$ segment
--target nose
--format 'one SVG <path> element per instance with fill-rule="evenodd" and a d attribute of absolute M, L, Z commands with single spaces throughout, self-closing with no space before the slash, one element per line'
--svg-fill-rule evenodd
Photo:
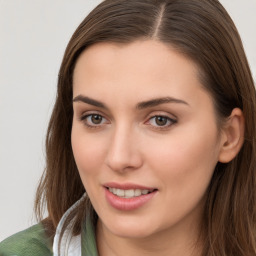
<path fill-rule="evenodd" d="M 128 170 L 135 170 L 141 167 L 143 162 L 142 160 L 142 156 L 139 149 L 139 143 L 138 136 L 136 136 L 136 132 L 131 129 L 127 129 L 127 127 L 118 127 L 113 133 L 111 137 L 110 145 L 107 154 L 106 163 L 110 169 L 114 170 L 114 171 L 122 173 Z"/>

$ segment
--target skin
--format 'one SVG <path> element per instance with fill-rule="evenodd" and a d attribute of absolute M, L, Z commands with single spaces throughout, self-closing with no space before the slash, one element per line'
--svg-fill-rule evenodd
<path fill-rule="evenodd" d="M 230 122 L 233 126 L 220 134 L 217 124 L 212 97 L 203 87 L 198 77 L 198 68 L 192 61 L 176 52 L 166 45 L 160 42 L 149 40 L 122 45 L 111 43 L 101 43 L 93 45 L 81 54 L 75 67 L 73 84 L 74 114 L 71 138 L 74 156 L 82 181 L 95 210 L 99 217 L 96 233 L 99 255 L 176 255 L 200 255 L 200 240 L 196 247 L 205 199 L 205 194 L 215 167 L 220 158 L 224 162 L 232 158 L 232 154 L 227 154 L 229 144 L 228 139 L 234 141 L 240 133 L 240 118 L 235 118 L 241 114 L 237 109 Z M 133 183 L 158 189 L 151 200 L 137 209 L 129 211 L 123 211 L 113 208 L 106 200 L 103 186 L 106 182 Z M 136 107 L 139 103 L 158 98 L 172 97 L 178 100 L 149 107 L 140 108 Z M 105 107 L 92 105 L 92 102 L 84 103 L 79 94 L 102 103 Z M 168 117 L 165 124 L 157 122 L 156 116 Z M 96 119 L 91 119 L 91 114 L 98 115 Z"/>

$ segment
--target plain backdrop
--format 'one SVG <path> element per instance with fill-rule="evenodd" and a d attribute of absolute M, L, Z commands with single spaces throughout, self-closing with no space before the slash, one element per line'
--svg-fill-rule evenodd
<path fill-rule="evenodd" d="M 44 142 L 48 122 L 55 98 L 58 71 L 65 48 L 73 32 L 87 14 L 101 1 L 97 0 L 0 0 L 0 241 L 6 237 L 30 226 L 36 222 L 33 213 L 33 203 L 36 187 L 45 165 Z M 236 24 L 241 35 L 255 80 L 256 73 L 256 0 L 221 0 Z"/>

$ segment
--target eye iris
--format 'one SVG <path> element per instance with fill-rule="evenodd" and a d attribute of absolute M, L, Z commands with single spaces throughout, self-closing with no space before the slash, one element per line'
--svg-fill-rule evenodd
<path fill-rule="evenodd" d="M 99 115 L 92 115 L 91 118 L 92 123 L 96 124 L 100 124 L 102 120 L 102 117 Z"/>
<path fill-rule="evenodd" d="M 160 126 L 162 126 L 166 125 L 168 120 L 167 119 L 166 117 L 158 116 L 157 115 L 155 122 L 156 120 L 156 124 Z"/>

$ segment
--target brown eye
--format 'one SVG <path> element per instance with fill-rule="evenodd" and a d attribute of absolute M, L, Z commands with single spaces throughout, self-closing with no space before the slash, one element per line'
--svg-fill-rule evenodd
<path fill-rule="evenodd" d="M 162 116 L 158 115 L 159 116 L 155 116 L 151 117 L 149 121 L 148 121 L 150 125 L 153 125 L 151 126 L 158 128 L 156 127 L 161 128 L 166 128 L 177 122 L 177 120 L 171 118 L 166 116 Z"/>
<path fill-rule="evenodd" d="M 108 123 L 107 119 L 106 119 L 101 115 L 94 113 L 96 114 L 92 114 L 86 115 L 81 117 L 80 119 L 87 127 L 92 128 L 98 128 L 102 126 L 103 125 Z"/>
<path fill-rule="evenodd" d="M 168 120 L 168 118 L 166 117 L 160 116 L 156 116 L 155 119 L 155 123 L 159 126 L 165 126 L 167 124 Z"/>
<path fill-rule="evenodd" d="M 91 122 L 94 124 L 100 124 L 102 121 L 102 116 L 95 114 L 93 115 L 91 115 Z"/>

